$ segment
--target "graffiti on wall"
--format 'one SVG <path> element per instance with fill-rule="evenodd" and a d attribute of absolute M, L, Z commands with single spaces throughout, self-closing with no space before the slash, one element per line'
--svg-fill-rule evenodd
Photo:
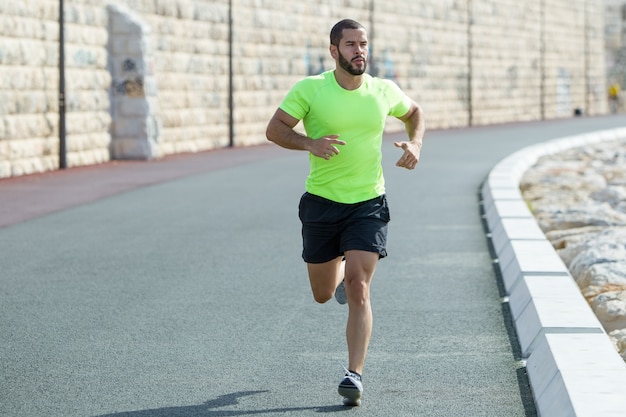
<path fill-rule="evenodd" d="M 112 87 L 114 94 L 132 97 L 145 97 L 144 81 L 144 77 L 138 73 L 138 66 L 135 60 L 131 58 L 125 58 L 121 64 L 121 70 L 124 75 L 122 79 L 116 79 L 112 80 Z"/>
<path fill-rule="evenodd" d="M 308 76 L 315 75 L 319 74 L 323 72 L 327 69 L 325 63 L 325 55 L 318 51 L 312 52 L 311 41 L 309 40 L 306 45 L 305 50 L 304 60 L 306 71 Z"/>
<path fill-rule="evenodd" d="M 92 51 L 82 49 L 78 49 L 73 55 L 73 60 L 76 65 L 80 67 L 87 67 L 96 65 L 97 61 L 96 54 Z"/>
<path fill-rule="evenodd" d="M 306 74 L 309 76 L 319 74 L 330 68 L 327 62 L 330 58 L 327 50 L 313 50 L 310 39 L 305 46 L 304 62 L 306 70 Z M 385 49 L 382 54 L 382 58 L 378 59 L 370 60 L 369 65 L 368 72 L 373 76 L 394 80 L 398 79 L 397 78 L 396 66 L 389 49 Z M 370 51 L 367 56 L 372 56 Z"/>
<path fill-rule="evenodd" d="M 519 79 L 517 66 L 508 66 L 506 73 L 506 78 L 508 82 L 508 96 L 511 96 L 513 91 L 518 89 L 518 79 Z"/>
<path fill-rule="evenodd" d="M 377 70 L 375 75 L 384 78 L 393 80 L 397 80 L 397 75 L 394 61 L 391 56 L 389 49 L 385 48 L 382 55 L 382 59 L 380 64 L 376 65 Z"/>
<path fill-rule="evenodd" d="M 558 116 L 569 116 L 572 109 L 572 98 L 571 89 L 572 77 L 570 71 L 564 68 L 559 68 L 557 73 L 556 88 L 556 112 Z"/>

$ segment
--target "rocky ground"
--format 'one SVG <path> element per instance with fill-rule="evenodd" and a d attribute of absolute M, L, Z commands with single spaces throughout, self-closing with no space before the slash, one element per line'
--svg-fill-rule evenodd
<path fill-rule="evenodd" d="M 626 138 L 616 141 L 612 141 L 571 149 L 565 152 L 544 157 L 525 173 L 520 184 L 522 193 L 540 226 L 567 266 L 596 315 L 601 322 L 622 357 L 626 361 Z"/>

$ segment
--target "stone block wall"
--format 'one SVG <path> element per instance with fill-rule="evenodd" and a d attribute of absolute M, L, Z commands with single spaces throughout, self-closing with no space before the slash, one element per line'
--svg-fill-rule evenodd
<path fill-rule="evenodd" d="M 163 155 L 186 152 L 194 152 L 227 146 L 229 142 L 228 56 L 229 48 L 228 0 L 204 1 L 178 0 L 127 0 L 122 2 L 141 16 L 152 30 L 153 72 L 158 90 L 157 99 L 159 109 L 155 113 L 160 125 L 159 152 Z"/>
<path fill-rule="evenodd" d="M 334 67 L 328 52 L 328 32 L 336 20 L 352 17 L 368 27 L 371 46 L 370 73 L 394 80 L 425 108 L 428 128 L 443 128 L 571 116 L 576 108 L 590 114 L 607 113 L 602 2 L 579 0 L 419 0 L 411 3 L 398 0 L 318 0 L 310 3 L 287 0 L 120 0 L 108 3 L 97 0 L 65 0 L 67 139 L 69 166 L 95 164 L 114 158 L 148 158 L 183 152 L 194 152 L 228 146 L 231 140 L 229 70 L 232 31 L 232 137 L 235 147 L 263 143 L 266 123 L 290 86 L 302 77 Z M 0 2 L 0 178 L 56 169 L 58 165 L 58 0 Z M 114 33 L 110 4 L 135 16 L 138 41 L 124 40 Z M 129 122 L 122 107 L 139 117 Z M 390 119 L 389 129 L 401 128 Z M 135 68 L 124 67 L 124 62 L 134 62 Z"/>
<path fill-rule="evenodd" d="M 540 38 L 542 32 L 540 2 L 521 2 L 513 0 L 491 1 L 473 1 L 470 12 L 471 20 L 471 46 L 470 71 L 472 75 L 472 124 L 480 125 L 494 123 L 503 120 L 515 120 L 524 121 L 541 119 L 541 65 Z"/>
<path fill-rule="evenodd" d="M 58 128 L 59 124 L 58 83 L 58 1 L 52 0 L 36 1 L 0 1 L 0 178 L 56 169 L 58 165 Z M 106 51 L 102 48 L 107 38 L 105 9 L 90 7 L 88 13 L 84 13 L 84 8 L 75 7 L 74 13 L 68 13 L 66 39 L 67 135 L 72 139 L 68 142 L 67 153 L 68 165 L 83 165 L 100 163 L 109 160 L 108 146 L 111 138 L 108 132 L 111 121 L 109 110 L 108 90 L 110 86 L 110 77 L 106 67 Z"/>
<path fill-rule="evenodd" d="M 469 75 L 468 63 L 469 39 L 469 10 L 467 1 L 444 0 L 440 1 L 416 2 L 405 4 L 400 9 L 397 2 L 375 2 L 372 26 L 374 30 L 374 43 L 373 54 L 375 71 L 382 77 L 391 78 L 422 106 L 427 116 L 427 126 L 443 128 L 465 126 L 469 125 Z"/>

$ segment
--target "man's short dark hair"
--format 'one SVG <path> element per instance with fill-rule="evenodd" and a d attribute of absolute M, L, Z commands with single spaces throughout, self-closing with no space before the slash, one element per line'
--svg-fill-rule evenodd
<path fill-rule="evenodd" d="M 335 24 L 332 29 L 330 33 L 330 42 L 332 45 L 339 46 L 340 40 L 342 39 L 343 29 L 366 29 L 363 25 L 356 21 L 351 19 L 344 19 Z"/>

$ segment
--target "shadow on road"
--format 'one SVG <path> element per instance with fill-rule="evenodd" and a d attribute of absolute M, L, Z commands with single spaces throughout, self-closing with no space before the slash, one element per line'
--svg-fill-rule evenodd
<path fill-rule="evenodd" d="M 288 407 L 264 409 L 230 410 L 215 410 L 224 407 L 238 405 L 240 398 L 270 392 L 266 390 L 264 391 L 244 391 L 223 395 L 199 405 L 182 406 L 114 413 L 96 416 L 97 417 L 223 417 L 236 416 L 257 415 L 292 412 L 310 410 L 320 413 L 326 413 L 347 411 L 351 408 L 339 405 L 325 406 L 299 407 Z"/>

